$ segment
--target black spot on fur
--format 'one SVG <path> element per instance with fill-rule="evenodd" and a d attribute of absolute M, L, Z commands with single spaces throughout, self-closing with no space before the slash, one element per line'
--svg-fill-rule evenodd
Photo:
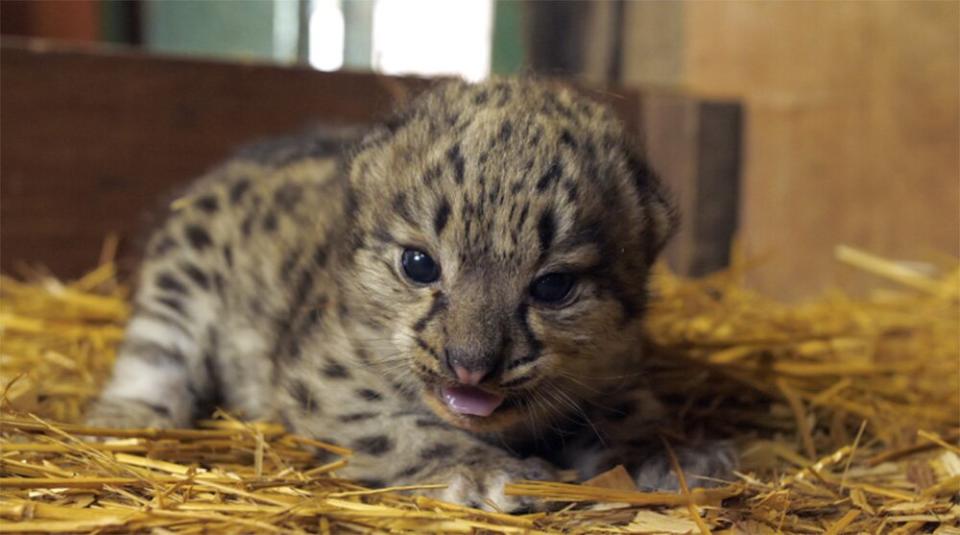
<path fill-rule="evenodd" d="M 155 282 L 158 287 L 169 292 L 185 295 L 189 293 L 188 289 L 184 286 L 182 282 L 173 275 L 168 272 L 161 272 L 156 278 Z"/>
<path fill-rule="evenodd" d="M 541 192 L 558 181 L 562 174 L 562 168 L 559 162 L 554 161 L 550 168 L 541 176 L 536 185 L 537 192 Z"/>
<path fill-rule="evenodd" d="M 422 181 L 428 186 L 432 185 L 440 177 L 442 173 L 440 167 L 436 165 L 433 165 L 425 171 L 422 177 Z"/>
<path fill-rule="evenodd" d="M 488 200 L 490 204 L 498 203 L 498 205 L 502 202 L 501 189 L 502 185 L 500 181 L 493 181 L 493 184 L 488 195 Z"/>
<path fill-rule="evenodd" d="M 536 360 L 542 355 L 542 344 L 535 336 L 530 326 L 528 317 L 529 305 L 523 302 L 516 310 L 517 321 L 521 326 L 527 344 L 530 348 L 529 352 L 525 356 L 510 362 L 505 367 L 505 372 Z"/>
<path fill-rule="evenodd" d="M 541 251 L 545 251 L 548 250 L 552 243 L 555 236 L 555 221 L 552 209 L 547 208 L 541 215 L 537 226 L 538 236 L 540 243 Z"/>
<path fill-rule="evenodd" d="M 274 201 L 277 207 L 284 211 L 291 211 L 299 202 L 302 196 L 302 188 L 299 184 L 286 183 L 274 192 Z"/>
<path fill-rule="evenodd" d="M 561 144 L 568 146 L 573 149 L 577 149 L 577 143 L 574 139 L 570 131 L 566 129 L 564 129 L 561 134 L 560 139 Z"/>
<path fill-rule="evenodd" d="M 415 421 L 415 426 L 423 428 L 445 428 L 449 427 L 448 424 L 436 419 L 420 418 Z"/>
<path fill-rule="evenodd" d="M 639 195 L 645 195 L 650 190 L 656 181 L 656 176 L 653 170 L 646 161 L 635 156 L 631 155 L 628 159 L 627 165 L 633 172 L 633 179 Z"/>
<path fill-rule="evenodd" d="M 195 206 L 205 213 L 212 214 L 218 211 L 219 207 L 219 203 L 216 197 L 212 195 L 207 195 L 202 197 L 201 197 L 195 202 Z"/>
<path fill-rule="evenodd" d="M 408 400 L 416 399 L 417 394 L 410 389 L 401 383 L 397 382 L 391 382 L 391 387 L 394 391 Z"/>
<path fill-rule="evenodd" d="M 416 464 L 407 467 L 403 469 L 396 474 L 395 479 L 402 479 L 411 477 L 417 474 L 423 470 L 425 466 L 421 464 Z"/>
<path fill-rule="evenodd" d="M 223 253 L 225 261 L 228 267 L 233 267 L 233 253 L 231 245 L 224 245 L 223 249 Z"/>
<path fill-rule="evenodd" d="M 447 151 L 447 157 L 454 169 L 454 180 L 458 185 L 462 185 L 464 181 L 465 163 L 459 144 L 455 144 Z"/>
<path fill-rule="evenodd" d="M 230 201 L 235 204 L 241 201 L 251 186 L 248 179 L 242 179 L 234 183 L 231 187 L 229 193 Z"/>
<path fill-rule="evenodd" d="M 422 317 L 414 324 L 413 329 L 416 332 L 422 332 L 431 319 L 447 307 L 447 300 L 443 294 L 438 292 L 433 295 L 433 300 L 430 308 L 424 316 Z"/>
<path fill-rule="evenodd" d="M 322 245 L 318 245 L 314 250 L 313 257 L 313 262 L 316 266 L 321 267 L 325 266 L 327 262 L 327 252 L 326 248 Z"/>
<path fill-rule="evenodd" d="M 191 337 L 192 333 L 185 325 L 182 319 L 173 316 L 155 308 L 141 305 L 137 307 L 136 316 L 147 318 L 164 324 L 178 331 L 180 335 L 187 337 Z"/>
<path fill-rule="evenodd" d="M 251 235 L 253 222 L 253 215 L 247 215 L 244 219 L 241 224 L 241 231 L 244 237 L 248 237 Z"/>
<path fill-rule="evenodd" d="M 450 205 L 446 198 L 443 198 L 435 214 L 433 223 L 436 236 L 440 236 L 446 225 L 451 211 Z"/>
<path fill-rule="evenodd" d="M 186 311 L 182 302 L 178 299 L 170 297 L 163 297 L 156 299 L 156 301 L 172 311 L 186 318 L 190 317 L 189 316 Z"/>
<path fill-rule="evenodd" d="M 303 327 L 302 331 L 306 331 L 315 326 L 319 323 L 322 318 L 324 314 L 324 309 L 320 307 L 316 307 L 311 309 L 307 314 L 305 323 Z"/>
<path fill-rule="evenodd" d="M 314 273 L 308 269 L 302 272 L 295 288 L 294 296 L 296 300 L 296 304 L 298 305 L 304 301 L 312 289 L 314 281 Z"/>
<path fill-rule="evenodd" d="M 513 127 L 512 123 L 508 119 L 502 123 L 498 136 L 500 142 L 504 143 L 508 143 L 512 135 Z"/>
<path fill-rule="evenodd" d="M 374 436 L 363 437 L 356 440 L 352 443 L 352 448 L 359 452 L 371 455 L 382 455 L 392 450 L 394 446 L 389 437 L 385 435 L 372 435 Z"/>
<path fill-rule="evenodd" d="M 299 247 L 297 247 L 287 255 L 281 265 L 280 274 L 281 280 L 288 280 L 291 274 L 299 261 L 301 251 Z"/>
<path fill-rule="evenodd" d="M 567 192 L 567 198 L 568 202 L 573 203 L 577 200 L 578 193 L 578 189 L 576 183 L 572 180 L 568 179 L 565 180 L 563 185 Z"/>
<path fill-rule="evenodd" d="M 168 408 L 163 406 L 148 403 L 144 402 L 140 402 L 147 407 L 155 413 L 163 417 L 168 417 L 172 416 Z"/>
<path fill-rule="evenodd" d="M 124 350 L 129 353 L 135 355 L 139 358 L 150 362 L 159 363 L 172 363 L 181 366 L 185 364 L 186 360 L 183 354 L 175 348 L 165 346 L 155 342 L 134 339 L 124 342 Z"/>
<path fill-rule="evenodd" d="M 373 239 L 382 244 L 391 244 L 395 242 L 395 238 L 393 236 L 389 231 L 382 227 L 375 228 L 370 235 Z"/>
<path fill-rule="evenodd" d="M 270 232 L 276 230 L 278 222 L 277 217 L 275 213 L 271 211 L 267 213 L 264 217 L 262 222 L 262 226 L 265 231 Z"/>
<path fill-rule="evenodd" d="M 394 197 L 392 203 L 392 208 L 402 217 L 408 221 L 412 219 L 407 200 L 406 194 L 403 192 L 399 192 Z"/>
<path fill-rule="evenodd" d="M 364 388 L 356 391 L 357 396 L 366 401 L 379 401 L 383 399 L 382 394 L 375 390 Z"/>
<path fill-rule="evenodd" d="M 371 419 L 377 417 L 380 413 L 370 412 L 360 412 L 356 413 L 344 414 L 337 417 L 338 421 L 345 423 L 360 421 Z"/>
<path fill-rule="evenodd" d="M 205 400 L 213 409 L 222 404 L 223 385 L 219 358 L 220 350 L 220 338 L 218 332 L 213 325 L 207 327 L 207 337 L 209 350 L 203 354 L 203 362 L 206 373 L 209 390 Z"/>
<path fill-rule="evenodd" d="M 350 377 L 349 371 L 343 365 L 333 361 L 330 361 L 323 367 L 322 372 L 325 377 L 336 379 L 344 379 Z"/>
<path fill-rule="evenodd" d="M 450 456 L 455 451 L 455 447 L 449 444 L 437 443 L 421 451 L 420 457 L 423 461 L 427 461 L 439 459 L 444 459 Z"/>
<path fill-rule="evenodd" d="M 473 101 L 475 105 L 482 105 L 486 103 L 488 99 L 488 93 L 485 91 L 481 91 L 475 95 Z"/>
<path fill-rule="evenodd" d="M 439 354 L 423 340 L 419 338 L 416 338 L 416 341 L 419 347 L 425 351 L 429 354 L 435 359 L 439 361 L 441 360 Z"/>
<path fill-rule="evenodd" d="M 192 248 L 200 252 L 212 244 L 212 240 L 206 230 L 196 225 L 188 225 L 184 231 L 187 239 Z"/>
<path fill-rule="evenodd" d="M 315 412 L 320 408 L 318 401 L 304 382 L 300 381 L 295 381 L 290 384 L 288 390 L 291 396 L 298 404 L 303 411 L 308 412 Z"/>
<path fill-rule="evenodd" d="M 529 202 L 525 202 L 520 214 L 519 219 L 517 225 L 518 228 L 523 226 L 528 216 L 529 210 Z"/>
<path fill-rule="evenodd" d="M 213 275 L 214 286 L 218 295 L 222 297 L 225 295 L 225 284 L 223 276 L 218 272 L 214 272 Z"/>
<path fill-rule="evenodd" d="M 209 280 L 207 275 L 199 268 L 194 263 L 184 262 L 180 266 L 184 273 L 198 286 L 205 290 L 209 289 Z"/>

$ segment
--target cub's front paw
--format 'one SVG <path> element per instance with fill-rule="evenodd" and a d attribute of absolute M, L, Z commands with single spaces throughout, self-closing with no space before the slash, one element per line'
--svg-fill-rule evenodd
<path fill-rule="evenodd" d="M 711 487 L 719 485 L 733 477 L 733 471 L 738 467 L 738 459 L 735 447 L 732 443 L 725 441 L 713 441 L 694 446 L 676 447 L 674 451 L 689 488 L 700 487 Z M 660 491 L 679 491 L 679 483 L 667 451 L 659 451 L 640 463 L 636 473 L 636 484 L 641 490 Z"/>
<path fill-rule="evenodd" d="M 466 464 L 450 466 L 435 473 L 428 477 L 429 482 L 446 483 L 448 487 L 431 491 L 429 495 L 442 500 L 490 511 L 501 511 L 515 513 L 531 512 L 545 509 L 543 502 L 532 498 L 520 496 L 507 496 L 504 492 L 505 486 L 509 483 L 521 480 L 557 480 L 557 469 L 545 461 L 534 457 L 521 460 L 511 458 L 495 457 Z"/>
<path fill-rule="evenodd" d="M 87 412 L 84 420 L 86 425 L 93 427 L 117 428 L 126 429 L 149 428 L 159 429 L 176 427 L 176 423 L 165 409 L 161 407 L 157 407 L 135 400 L 112 398 L 101 398 L 94 403 Z"/>

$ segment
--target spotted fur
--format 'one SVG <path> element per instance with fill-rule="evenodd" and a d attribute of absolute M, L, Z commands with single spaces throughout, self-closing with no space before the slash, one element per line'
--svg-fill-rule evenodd
<path fill-rule="evenodd" d="M 112 380 L 89 415 L 92 423 L 127 426 L 186 426 L 212 403 L 251 419 L 279 419 L 295 432 L 342 443 L 357 452 L 341 474 L 373 484 L 448 482 L 440 497 L 478 506 L 518 509 L 532 505 L 502 493 L 511 479 L 555 479 L 560 468 L 576 468 L 584 478 L 624 462 L 645 486 L 674 486 L 648 431 L 660 408 L 639 384 L 641 331 L 649 268 L 676 225 L 676 214 L 658 179 L 631 145 L 610 110 L 569 89 L 531 80 L 495 80 L 477 85 L 455 82 L 441 84 L 354 143 L 317 133 L 270 142 L 245 150 L 194 184 L 150 241 L 130 322 Z M 438 393 L 458 381 L 452 362 L 470 373 L 484 373 L 482 387 L 507 397 L 502 406 L 486 418 L 453 412 Z M 571 273 L 576 283 L 562 303 L 543 303 L 531 298 L 531 286 L 542 274 Z M 428 253 L 440 267 L 437 282 L 417 284 L 405 276 L 400 257 L 409 247 Z M 708 453 L 682 452 L 687 464 L 715 476 L 729 470 L 733 461 L 725 446 Z"/>

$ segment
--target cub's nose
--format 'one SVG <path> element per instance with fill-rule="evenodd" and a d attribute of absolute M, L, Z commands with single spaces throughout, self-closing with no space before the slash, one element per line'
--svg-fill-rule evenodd
<path fill-rule="evenodd" d="M 459 382 L 468 385 L 478 385 L 488 374 L 487 370 L 475 371 L 471 371 L 465 368 L 458 366 L 454 366 L 453 370 Z"/>
<path fill-rule="evenodd" d="M 486 355 L 455 348 L 447 348 L 445 352 L 447 369 L 459 383 L 467 385 L 478 385 L 497 372 L 500 362 L 499 356 L 490 354 Z"/>

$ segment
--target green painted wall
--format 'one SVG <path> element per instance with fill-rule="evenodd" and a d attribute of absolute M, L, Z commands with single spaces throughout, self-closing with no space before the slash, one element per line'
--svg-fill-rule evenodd
<path fill-rule="evenodd" d="M 292 60 L 296 58 L 297 0 L 147 0 L 143 5 L 143 43 L 151 51 L 225 57 L 282 60 Z"/>
<path fill-rule="evenodd" d="M 491 70 L 493 74 L 507 75 L 519 72 L 523 68 L 525 60 L 525 53 L 522 36 L 522 22 L 523 0 L 494 0 L 494 23 L 491 65 Z"/>

